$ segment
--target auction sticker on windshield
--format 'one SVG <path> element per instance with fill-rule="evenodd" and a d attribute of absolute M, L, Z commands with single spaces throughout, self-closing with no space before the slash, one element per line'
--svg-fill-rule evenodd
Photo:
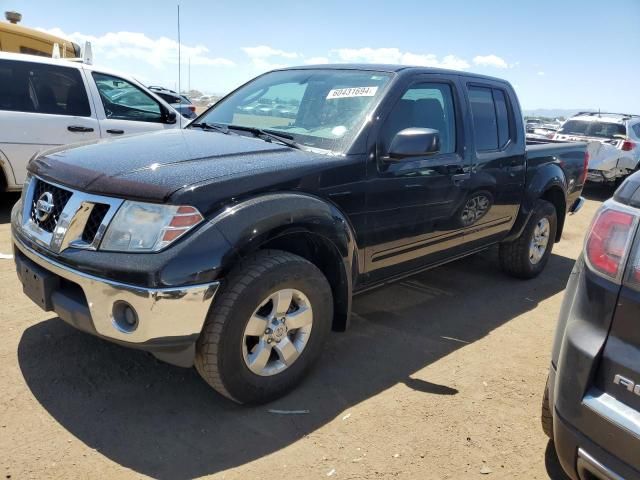
<path fill-rule="evenodd" d="M 326 98 L 327 99 L 349 98 L 354 97 L 368 97 L 373 96 L 376 94 L 378 87 L 376 86 L 369 87 L 358 87 L 346 88 L 334 89 L 330 90 Z"/>

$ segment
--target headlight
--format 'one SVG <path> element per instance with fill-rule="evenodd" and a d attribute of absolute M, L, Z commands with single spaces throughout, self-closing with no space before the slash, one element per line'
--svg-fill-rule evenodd
<path fill-rule="evenodd" d="M 186 206 L 163 205 L 129 201 L 125 201 L 120 208 L 110 223 L 100 246 L 100 250 L 136 252 L 153 252 L 158 251 L 168 246 L 202 221 L 203 217 L 195 207 Z"/>

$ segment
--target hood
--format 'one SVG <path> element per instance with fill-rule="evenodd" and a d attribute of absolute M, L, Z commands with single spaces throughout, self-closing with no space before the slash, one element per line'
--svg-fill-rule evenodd
<path fill-rule="evenodd" d="M 249 185 L 254 178 L 271 178 L 274 183 L 300 176 L 304 172 L 314 171 L 331 162 L 336 162 L 338 158 L 294 149 L 275 142 L 271 143 L 253 137 L 192 129 L 172 129 L 113 139 L 72 145 L 47 151 L 30 163 L 28 171 L 46 180 L 90 193 L 145 201 L 164 202 L 181 191 L 192 191 L 206 186 L 225 183 L 244 184 L 244 191 L 250 190 Z"/>

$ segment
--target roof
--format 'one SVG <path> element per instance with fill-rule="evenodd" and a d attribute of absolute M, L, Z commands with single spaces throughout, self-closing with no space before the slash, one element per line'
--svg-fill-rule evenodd
<path fill-rule="evenodd" d="M 640 116 L 638 115 L 603 112 L 581 112 L 569 118 L 569 120 L 577 120 L 589 122 L 603 122 L 623 124 L 631 119 L 640 120 Z"/>
<path fill-rule="evenodd" d="M 476 78 L 508 83 L 506 80 L 497 77 L 493 77 L 469 72 L 431 67 L 391 64 L 346 63 L 342 64 L 327 64 L 309 65 L 286 67 L 278 70 L 291 70 L 324 69 L 347 70 L 354 70 L 373 71 L 393 73 L 408 73 L 441 74 L 454 75 L 472 78 Z"/>
<path fill-rule="evenodd" d="M 52 43 L 58 43 L 61 45 L 65 43 L 78 46 L 75 42 L 38 30 L 20 25 L 4 22 L 0 22 L 0 30 L 21 35 L 22 36 L 27 36 Z"/>
<path fill-rule="evenodd" d="M 141 83 L 136 80 L 131 75 L 94 65 L 84 64 L 80 59 L 58 58 L 59 59 L 34 55 L 6 52 L 0 52 L 0 60 L 9 60 L 34 63 L 53 65 L 87 70 L 117 76 L 130 81 L 133 80 L 137 83 Z"/>

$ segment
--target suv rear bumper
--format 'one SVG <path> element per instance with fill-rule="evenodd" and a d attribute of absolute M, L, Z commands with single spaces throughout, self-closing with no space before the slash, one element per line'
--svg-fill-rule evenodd
<path fill-rule="evenodd" d="M 162 360 L 176 365 L 188 367 L 192 365 L 195 352 L 195 343 L 201 331 L 212 301 L 219 286 L 219 282 L 168 288 L 147 288 L 116 282 L 77 271 L 52 260 L 31 249 L 15 236 L 13 240 L 16 265 L 21 282 L 25 285 L 30 279 L 25 278 L 26 274 L 46 277 L 47 288 L 39 303 L 45 311 L 54 311 L 62 320 L 78 329 L 126 346 L 149 351 Z M 123 312 L 125 308 L 133 309 L 135 322 L 126 323 Z"/>
<path fill-rule="evenodd" d="M 554 443 L 558 458 L 565 472 L 574 480 L 590 480 L 594 479 L 609 480 L 640 480 L 640 473 L 603 449 L 573 427 L 555 410 L 554 415 Z"/>

